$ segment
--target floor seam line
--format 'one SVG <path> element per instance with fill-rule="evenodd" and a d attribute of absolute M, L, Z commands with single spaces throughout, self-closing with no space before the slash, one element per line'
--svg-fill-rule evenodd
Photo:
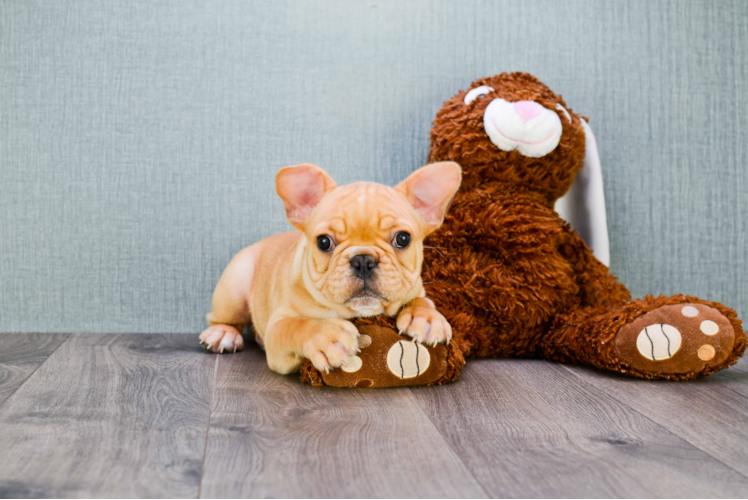
<path fill-rule="evenodd" d="M 413 393 L 412 388 L 407 388 L 414 402 L 422 413 L 432 425 L 432 426 L 436 431 L 442 441 L 453 454 L 458 461 L 463 464 L 463 465 L 480 489 L 483 491 L 487 498 L 494 498 L 494 496 L 489 493 L 481 482 L 474 474 L 472 469 L 464 461 L 448 441 L 434 422 L 425 411 Z M 437 390 L 439 386 L 431 386 Z"/>
<path fill-rule="evenodd" d="M 207 449 L 212 416 L 213 402 L 217 381 L 217 375 L 220 356 L 216 356 L 212 386 L 209 407 L 209 411 L 203 454 L 201 463 L 200 478 L 197 495 L 197 499 L 201 498 L 204 467 L 207 454 Z"/>
<path fill-rule="evenodd" d="M 648 420 L 668 433 L 687 443 L 696 449 L 706 454 L 714 460 L 729 469 L 733 471 L 743 478 L 748 479 L 748 475 L 734 468 L 698 445 L 692 442 L 685 437 L 664 426 L 650 417 L 617 398 L 613 395 L 602 389 L 597 387 L 577 374 L 571 367 L 562 364 L 563 368 L 567 370 L 584 383 L 598 390 L 603 392 L 619 403 L 625 406 L 642 417 Z"/>
<path fill-rule="evenodd" d="M 725 389 L 737 396 L 741 398 L 748 399 L 748 396 L 740 393 L 735 390 L 735 389 L 728 387 L 725 388 Z"/>
<path fill-rule="evenodd" d="M 20 385 L 7 396 L 5 400 L 0 403 L 0 409 L 10 400 L 19 389 L 25 385 L 25 384 L 36 372 L 42 366 L 56 353 L 58 349 L 70 339 L 74 334 L 68 333 L 63 341 L 49 354 L 45 360 L 41 363 L 24 379 Z"/>

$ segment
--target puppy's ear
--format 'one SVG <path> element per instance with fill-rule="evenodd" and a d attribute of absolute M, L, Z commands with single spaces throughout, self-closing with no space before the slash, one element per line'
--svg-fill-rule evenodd
<path fill-rule="evenodd" d="M 427 165 L 419 169 L 398 185 L 395 189 L 404 194 L 410 203 L 424 222 L 426 227 L 426 235 L 432 232 L 440 226 L 455 194 L 459 188 L 462 174 L 460 166 L 453 162 L 440 162 Z"/>
<path fill-rule="evenodd" d="M 276 191 L 283 201 L 286 209 L 288 221 L 297 229 L 303 230 L 304 224 L 314 208 L 318 205 L 325 194 L 336 187 L 335 181 L 322 169 L 312 164 L 302 164 L 294 166 L 281 168 L 276 176 Z"/>

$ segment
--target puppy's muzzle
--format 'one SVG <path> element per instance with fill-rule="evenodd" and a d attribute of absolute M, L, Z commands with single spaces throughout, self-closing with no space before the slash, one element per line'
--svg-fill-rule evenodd
<path fill-rule="evenodd" d="M 375 269 L 378 265 L 378 261 L 371 255 L 356 255 L 350 259 L 350 264 L 354 274 L 357 277 L 364 280 L 370 279 L 374 273 Z"/>

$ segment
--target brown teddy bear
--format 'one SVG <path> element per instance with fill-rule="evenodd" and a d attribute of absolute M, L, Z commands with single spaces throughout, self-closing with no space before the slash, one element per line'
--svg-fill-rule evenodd
<path fill-rule="evenodd" d="M 412 383 L 441 383 L 456 379 L 466 357 L 538 357 L 554 361 L 585 364 L 642 378 L 684 380 L 708 375 L 736 363 L 748 344 L 735 311 L 721 304 L 683 295 L 632 300 L 629 292 L 594 255 L 586 243 L 554 209 L 555 203 L 569 190 L 586 161 L 587 143 L 594 141 L 584 118 L 571 112 L 561 97 L 527 73 L 507 73 L 479 80 L 444 103 L 433 124 L 429 162 L 452 160 L 463 167 L 463 181 L 442 227 L 426 240 L 423 279 L 428 295 L 453 327 L 454 337 L 447 349 L 431 354 L 443 368 L 439 377 L 427 380 L 412 378 Z M 378 349 L 362 350 L 363 365 L 376 367 L 370 386 L 403 385 L 388 382 L 393 373 L 384 354 L 392 352 L 400 338 L 374 335 L 371 344 Z M 302 369 L 302 380 L 318 384 L 356 386 L 360 378 L 353 372 L 341 378 L 327 380 L 307 364 Z M 361 326 L 373 323 L 394 328 L 394 320 L 388 318 L 360 319 Z M 607 249 L 599 245 L 603 261 Z"/>

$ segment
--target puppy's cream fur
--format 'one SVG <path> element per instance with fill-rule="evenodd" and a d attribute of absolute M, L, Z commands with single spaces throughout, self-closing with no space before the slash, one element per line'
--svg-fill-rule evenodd
<path fill-rule="evenodd" d="M 358 331 L 348 319 L 379 314 L 397 315 L 397 328 L 417 341 L 434 344 L 451 339 L 451 327 L 425 295 L 420 275 L 423 256 L 423 239 L 440 226 L 461 180 L 461 168 L 451 161 L 428 165 L 415 172 L 395 188 L 373 183 L 360 182 L 338 187 L 325 171 L 311 164 L 281 168 L 276 177 L 276 190 L 284 202 L 288 220 L 298 230 L 267 238 L 241 251 L 229 263 L 214 292 L 211 312 L 206 316 L 211 326 L 200 335 L 201 342 L 215 352 L 234 352 L 243 348 L 242 329 L 250 320 L 265 348 L 269 367 L 282 374 L 297 370 L 303 358 L 309 358 L 317 369 L 328 371 L 341 365 L 358 352 Z M 375 266 L 369 277 L 356 273 L 352 259 L 358 255 L 365 256 Z M 332 239 L 333 247 L 326 252 L 317 247 L 317 238 L 324 235 Z M 403 232 L 410 234 L 410 243 L 403 248 L 396 247 L 396 235 Z"/>

